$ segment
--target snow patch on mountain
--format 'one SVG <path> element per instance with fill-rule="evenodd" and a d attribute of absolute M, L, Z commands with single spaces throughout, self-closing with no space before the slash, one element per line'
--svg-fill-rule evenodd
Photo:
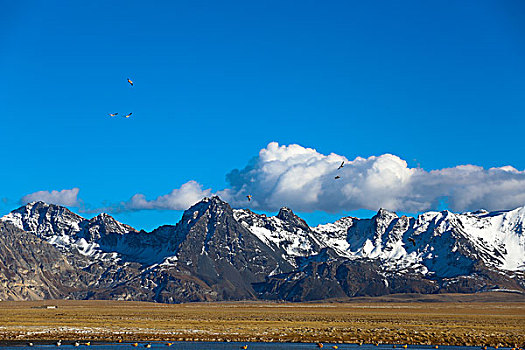
<path fill-rule="evenodd" d="M 487 265 L 502 270 L 525 271 L 525 236 L 524 232 L 525 214 L 525 206 L 511 211 L 493 212 L 480 211 L 472 213 L 455 214 L 448 211 L 423 213 L 416 218 L 399 217 L 394 213 L 381 209 L 372 219 L 343 218 L 332 224 L 319 225 L 314 229 L 323 245 L 334 248 L 340 255 L 352 258 L 361 258 L 380 259 L 387 270 L 393 271 L 411 267 L 425 273 L 430 271 L 442 276 L 455 276 L 469 273 L 475 261 L 479 259 Z"/>
<path fill-rule="evenodd" d="M 277 216 L 268 217 L 263 214 L 256 214 L 247 209 L 240 209 L 234 210 L 234 218 L 274 251 L 282 251 L 284 258 L 295 266 L 295 257 L 304 257 L 317 254 L 324 245 L 319 241 L 305 222 L 299 218 L 288 208 L 282 208 Z"/>
<path fill-rule="evenodd" d="M 194 227 L 204 215 L 209 219 L 212 213 L 217 219 L 202 228 L 205 232 L 194 236 L 204 239 L 201 255 L 208 254 L 207 243 L 219 225 L 224 225 L 232 212 L 234 220 L 248 230 L 267 247 L 295 267 L 299 266 L 299 260 L 306 258 L 331 259 L 320 253 L 325 249 L 331 249 L 336 256 L 348 259 L 378 259 L 386 273 L 403 273 L 407 271 L 416 271 L 422 274 L 450 278 L 472 274 L 476 262 L 482 262 L 485 266 L 502 271 L 525 271 L 525 207 L 507 211 L 489 212 L 483 210 L 458 214 L 447 211 L 432 211 L 420 214 L 416 217 L 399 216 L 394 212 L 380 209 L 374 217 L 367 219 L 345 217 L 334 222 L 311 228 L 289 208 L 282 208 L 276 216 L 257 214 L 247 209 L 236 209 L 232 211 L 226 203 L 219 203 L 219 199 L 205 199 L 186 211 L 178 226 L 162 226 L 150 233 L 137 231 L 106 214 L 101 214 L 88 220 L 63 207 L 37 202 L 30 203 L 9 213 L 0 219 L 35 234 L 62 250 L 76 250 L 83 255 L 97 259 L 120 259 L 139 262 L 146 265 L 158 264 L 173 265 L 177 263 L 179 245 L 190 231 L 201 230 L 200 226 Z M 230 258 L 239 252 L 230 249 L 229 243 L 224 245 L 224 253 Z"/>
<path fill-rule="evenodd" d="M 117 255 L 114 251 L 104 251 L 101 247 L 101 242 L 105 236 L 113 234 L 120 235 L 130 232 L 136 232 L 136 230 L 129 226 L 119 222 L 107 214 L 103 213 L 89 220 L 82 217 L 61 206 L 39 202 L 31 202 L 24 206 L 19 208 L 0 218 L 0 220 L 10 223 L 23 230 L 33 233 L 51 244 L 64 251 L 72 250 L 77 251 L 81 254 L 96 259 L 115 259 Z"/>

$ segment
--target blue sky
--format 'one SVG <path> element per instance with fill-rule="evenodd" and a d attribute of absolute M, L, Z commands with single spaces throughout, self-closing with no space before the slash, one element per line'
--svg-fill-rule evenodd
<path fill-rule="evenodd" d="M 93 209 L 111 207 L 140 193 L 153 200 L 193 180 L 215 193 L 230 186 L 225 176 L 234 169 L 244 169 L 270 142 L 314 148 L 320 154 L 336 153 L 349 159 L 394 154 L 407 162 L 409 167 L 428 171 L 472 164 L 486 168 L 510 165 L 521 172 L 525 169 L 523 134 L 525 127 L 525 4 L 521 1 L 392 2 L 310 1 L 219 2 L 189 1 L 164 2 L 124 1 L 67 2 L 63 1 L 5 1 L 0 19 L 0 154 L 3 166 L 0 175 L 0 215 L 18 207 L 22 197 L 35 192 L 77 188 L 84 207 Z M 179 220 L 180 210 L 149 209 L 116 211 L 117 218 L 134 226 L 147 229 Z M 327 214 L 321 205 L 314 215 L 310 206 L 302 211 L 311 224 L 358 209 L 341 207 Z M 113 112 L 134 114 L 128 119 L 107 117 Z M 136 83 L 132 88 L 125 82 L 128 76 Z M 524 193 L 522 185 L 512 191 Z M 283 205 L 294 203 L 283 198 Z"/>

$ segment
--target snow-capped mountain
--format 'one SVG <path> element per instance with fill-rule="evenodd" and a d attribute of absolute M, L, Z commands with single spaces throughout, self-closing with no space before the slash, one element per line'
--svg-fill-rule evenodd
<path fill-rule="evenodd" d="M 324 245 L 316 236 L 310 227 L 302 219 L 295 215 L 291 209 L 284 207 L 279 210 L 278 216 L 270 217 L 254 213 L 247 209 L 234 210 L 234 215 L 235 219 L 256 236 L 262 242 L 280 255 L 295 267 L 296 265 L 296 258 L 310 256 L 318 253 Z"/>
<path fill-rule="evenodd" d="M 48 244 L 64 257 L 68 269 L 74 270 L 66 275 L 79 279 L 78 288 L 50 292 L 18 293 L 16 298 L 67 296 L 73 298 L 105 298 L 172 302 L 198 300 L 272 299 L 311 300 L 359 295 L 376 295 L 400 292 L 436 293 L 441 292 L 471 292 L 499 289 L 525 291 L 525 207 L 509 211 L 489 213 L 485 211 L 457 214 L 446 211 L 423 213 L 416 218 L 404 216 L 382 209 L 370 219 L 346 217 L 331 223 L 311 228 L 289 208 L 282 208 L 276 216 L 261 215 L 246 209 L 234 209 L 217 197 L 204 199 L 186 210 L 177 225 L 164 225 L 150 232 L 138 231 L 106 214 L 101 214 L 91 219 L 85 219 L 63 207 L 40 202 L 30 203 L 1 218 L 0 246 L 11 235 L 25 232 L 44 244 Z M 0 267 L 9 270 L 0 253 Z M 72 285 L 67 281 L 57 285 Z"/>
<path fill-rule="evenodd" d="M 514 210 L 489 213 L 485 211 L 471 213 L 455 214 L 448 211 L 423 213 L 416 218 L 403 216 L 399 217 L 394 213 L 381 209 L 372 219 L 343 218 L 334 224 L 320 225 L 313 229 L 327 246 L 335 248 L 346 257 L 379 259 L 394 270 L 405 265 L 422 264 L 432 273 L 442 277 L 449 277 L 469 273 L 472 265 L 479 261 L 492 268 L 510 271 L 525 271 L 525 235 L 523 231 L 525 220 L 525 206 Z"/>
<path fill-rule="evenodd" d="M 455 214 L 448 211 L 423 213 L 416 218 L 403 216 L 399 218 L 395 213 L 382 209 L 371 219 L 343 218 L 332 224 L 320 225 L 312 229 L 324 247 L 334 252 L 323 260 L 316 256 L 306 259 L 302 266 L 289 273 L 269 277 L 265 283 L 256 286 L 257 291 L 265 298 L 294 300 L 295 301 L 318 297 L 319 288 L 327 291 L 323 297 L 341 298 L 341 291 L 347 296 L 368 294 L 374 295 L 409 292 L 435 293 L 440 292 L 472 292 L 494 290 L 512 290 L 524 292 L 525 286 L 525 238 L 523 233 L 525 208 L 519 208 L 514 210 L 490 213 L 483 211 L 471 213 Z"/>
<path fill-rule="evenodd" d="M 81 230 L 80 223 L 87 220 L 63 207 L 55 205 L 50 205 L 43 202 L 32 202 L 13 211 L 2 217 L 2 221 L 11 223 L 15 226 L 25 231 L 31 232 L 42 238 L 46 239 L 52 237 L 69 236 Z"/>
<path fill-rule="evenodd" d="M 271 249 L 254 234 L 235 219 L 232 208 L 217 197 L 205 199 L 185 211 L 180 222 L 175 226 L 160 228 L 169 241 L 170 253 L 161 265 L 167 266 L 171 265 L 180 266 L 209 285 L 213 286 L 220 299 L 240 299 L 256 297 L 251 283 L 263 281 L 265 277 L 273 273 L 279 273 L 291 270 L 291 266 L 282 256 Z"/>
<path fill-rule="evenodd" d="M 115 236 L 124 237 L 124 233 L 137 232 L 134 228 L 119 222 L 107 214 L 103 213 L 89 220 L 82 217 L 61 206 L 47 204 L 43 202 L 32 202 L 13 211 L 1 218 L 3 222 L 9 223 L 22 230 L 33 233 L 47 242 L 52 244 L 65 250 L 77 249 L 83 255 L 102 257 L 104 250 L 99 246 L 111 240 L 107 236 Z M 112 241 L 119 241 L 113 238 Z"/>

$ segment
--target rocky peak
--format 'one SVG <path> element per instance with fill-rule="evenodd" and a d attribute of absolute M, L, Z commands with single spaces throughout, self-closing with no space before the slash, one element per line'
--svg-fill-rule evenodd
<path fill-rule="evenodd" d="M 377 213 L 374 217 L 378 219 L 391 219 L 396 218 L 398 217 L 396 213 L 383 208 L 380 208 Z"/>
<path fill-rule="evenodd" d="M 49 204 L 39 201 L 37 202 L 32 202 L 18 208 L 1 218 L 2 221 L 9 222 L 21 229 L 32 232 L 43 237 L 50 235 L 70 235 L 79 230 L 79 224 L 85 219 L 66 208 L 58 205 Z"/>
<path fill-rule="evenodd" d="M 306 231 L 310 230 L 310 228 L 305 221 L 296 215 L 294 213 L 290 208 L 286 207 L 282 207 L 276 217 L 281 220 L 294 226 L 296 226 Z"/>
<path fill-rule="evenodd" d="M 224 215 L 233 217 L 233 211 L 229 204 L 222 200 L 218 196 L 214 196 L 210 198 L 204 198 L 199 202 L 195 204 L 185 211 L 184 210 L 183 216 L 181 222 L 184 225 L 193 225 L 198 221 L 205 215 L 209 218 L 213 218 L 212 221 L 220 220 Z"/>
<path fill-rule="evenodd" d="M 38 297 L 89 297 L 96 286 L 104 298 L 128 298 L 136 300 L 167 301 L 250 299 L 255 297 L 282 298 L 287 289 L 294 300 L 305 300 L 305 291 L 315 291 L 315 298 L 339 297 L 361 293 L 476 291 L 494 287 L 523 291 L 525 269 L 525 207 L 503 212 L 454 214 L 446 211 L 423 213 L 416 218 L 401 216 L 382 208 L 370 219 L 343 218 L 335 222 L 311 228 L 289 208 L 282 208 L 277 215 L 268 217 L 245 209 L 233 209 L 218 197 L 205 198 L 186 210 L 179 224 L 162 226 L 150 233 L 139 232 L 104 213 L 87 220 L 62 207 L 39 202 L 30 203 L 6 215 L 0 224 L 0 245 L 23 252 L 13 259 L 10 254 L 0 255 L 0 266 L 12 266 L 18 278 L 0 276 L 0 280 L 43 286 L 48 294 Z M 59 267 L 68 273 L 59 276 L 71 279 L 65 287 L 58 285 L 53 295 L 46 288 L 54 283 L 48 277 L 48 270 L 40 271 L 34 267 L 44 265 L 56 270 L 54 263 L 59 257 L 70 259 L 72 265 Z M 79 280 L 87 282 L 79 294 L 71 294 L 71 286 L 77 286 Z M 48 253 L 41 246 L 49 243 L 57 248 Z M 14 230 L 9 222 L 26 231 Z M 190 295 L 199 295 L 199 299 L 191 299 Z"/>
<path fill-rule="evenodd" d="M 76 236 L 84 238 L 89 242 L 96 241 L 102 237 L 109 234 L 114 234 L 123 235 L 130 232 L 137 232 L 137 230 L 132 227 L 128 225 L 123 224 L 119 222 L 111 216 L 105 213 L 101 213 L 101 214 L 83 222 L 80 225 L 82 228 L 80 232 Z"/>
<path fill-rule="evenodd" d="M 380 208 L 376 215 L 373 217 L 373 221 L 375 224 L 376 239 L 380 239 L 383 235 L 387 231 L 393 220 L 398 219 L 397 213 Z"/>

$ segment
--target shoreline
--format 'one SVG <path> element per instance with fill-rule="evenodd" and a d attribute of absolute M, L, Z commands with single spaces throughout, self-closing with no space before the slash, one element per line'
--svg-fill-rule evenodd
<path fill-rule="evenodd" d="M 81 343 L 80 348 L 85 348 L 88 341 L 91 346 L 114 344 L 129 345 L 136 343 L 143 344 L 150 343 L 212 342 L 233 343 L 302 343 L 314 345 L 318 343 L 331 344 L 380 345 L 395 346 L 402 349 L 402 345 L 415 346 L 464 346 L 481 348 L 485 346 L 492 349 L 503 348 L 525 348 L 525 343 L 516 343 L 507 341 L 505 337 L 499 339 L 499 341 L 487 342 L 480 342 L 476 340 L 476 336 L 470 335 L 468 340 L 461 337 L 457 338 L 452 342 L 445 341 L 437 342 L 426 341 L 416 342 L 393 342 L 380 340 L 386 338 L 378 337 L 371 337 L 372 341 L 355 340 L 322 339 L 316 340 L 303 338 L 298 335 L 290 338 L 274 339 L 265 339 L 259 336 L 253 337 L 248 336 L 236 338 L 220 337 L 160 337 L 140 336 L 129 338 L 121 338 L 109 337 L 101 335 L 92 338 L 88 337 L 71 337 L 67 335 L 54 334 L 44 338 L 0 339 L 0 346 L 26 346 L 30 342 L 36 346 L 41 345 L 55 345 L 58 340 L 62 341 L 62 345 L 73 345 L 77 341 Z"/>
<path fill-rule="evenodd" d="M 276 343 L 291 344 L 295 343 L 310 344 L 316 347 L 318 343 L 322 343 L 326 346 L 334 344 L 347 344 L 359 346 L 370 346 L 383 347 L 388 346 L 394 348 L 398 348 L 402 349 L 403 345 L 412 346 L 427 346 L 433 348 L 438 345 L 447 347 L 450 346 L 463 346 L 475 348 L 480 348 L 487 347 L 487 349 L 510 349 L 523 350 L 523 346 L 505 346 L 504 344 L 488 345 L 469 345 L 447 344 L 432 344 L 390 343 L 378 342 L 364 343 L 344 341 L 333 341 L 335 342 L 325 341 L 314 342 L 308 341 L 257 341 L 205 340 L 201 339 L 189 340 L 124 340 L 120 342 L 108 340 L 92 340 L 86 339 L 68 340 L 60 339 L 62 343 L 61 346 L 73 346 L 77 340 L 80 343 L 79 348 L 85 348 L 88 346 L 118 345 L 125 346 L 127 345 L 132 346 L 135 342 L 140 347 L 148 343 L 165 345 L 170 344 L 175 348 L 177 344 L 188 342 L 199 343 L 224 343 L 241 344 L 264 343 Z M 27 343 L 32 343 L 34 347 L 41 346 L 48 346 L 55 345 L 59 339 L 51 339 L 47 340 L 39 339 L 29 339 L 25 340 L 0 340 L 0 347 L 27 347 Z M 89 341 L 89 345 L 84 344 Z"/>

